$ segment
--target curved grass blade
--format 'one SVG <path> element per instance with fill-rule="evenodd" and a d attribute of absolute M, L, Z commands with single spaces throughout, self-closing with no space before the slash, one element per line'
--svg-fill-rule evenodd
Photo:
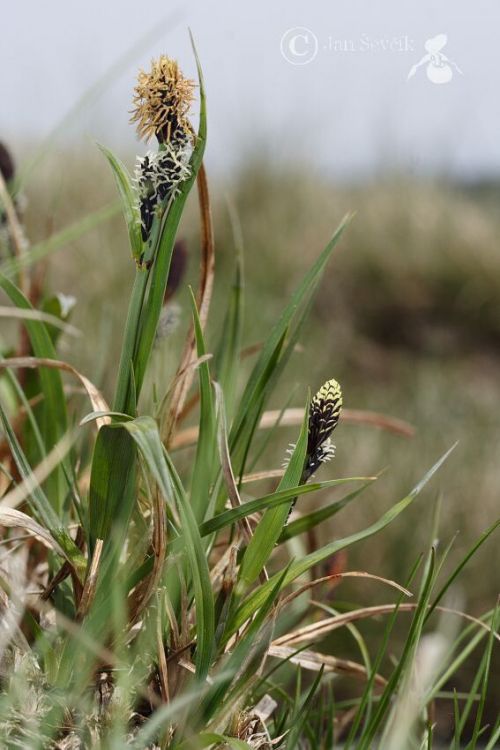
<path fill-rule="evenodd" d="M 107 148 L 100 143 L 98 146 L 108 161 L 112 169 L 118 189 L 120 194 L 123 214 L 127 225 L 130 244 L 133 256 L 136 261 L 140 259 L 142 252 L 143 245 L 141 231 L 141 221 L 136 196 L 133 189 L 130 176 L 127 169 L 119 159 Z"/>
<path fill-rule="evenodd" d="M 291 502 L 295 497 L 355 481 L 366 481 L 367 477 L 353 477 L 325 481 L 302 485 L 270 494 L 244 503 L 238 507 L 229 509 L 200 524 L 200 536 L 203 537 L 221 530 L 236 523 L 243 518 L 263 510 Z M 170 543 L 172 549 L 179 543 L 177 539 Z"/>

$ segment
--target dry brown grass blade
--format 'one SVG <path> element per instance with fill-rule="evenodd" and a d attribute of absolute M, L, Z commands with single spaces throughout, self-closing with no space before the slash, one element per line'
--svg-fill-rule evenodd
<path fill-rule="evenodd" d="M 395 604 L 377 605 L 363 608 L 324 619 L 282 636 L 274 641 L 273 646 L 296 645 L 302 642 L 320 638 L 338 628 L 359 620 L 390 613 L 397 609 L 402 612 L 410 612 L 415 610 L 419 604 L 403 603 L 399 605 Z M 452 609 L 437 605 L 436 610 L 449 614 L 453 614 L 474 623 L 486 631 L 491 633 L 491 628 L 480 620 L 459 610 Z M 494 634 L 495 638 L 500 642 L 500 635 Z"/>
<path fill-rule="evenodd" d="M 0 202 L 3 206 L 7 220 L 11 239 L 14 250 L 15 256 L 19 260 L 23 254 L 25 245 L 25 239 L 23 230 L 3 176 L 0 171 Z M 28 296 L 28 280 L 21 263 L 18 275 L 18 279 L 19 287 L 25 296 Z"/>
<path fill-rule="evenodd" d="M 79 603 L 83 589 L 83 587 L 79 578 L 73 573 L 70 565 L 66 561 L 62 566 L 47 584 L 40 595 L 41 601 L 48 601 L 57 587 L 70 575 L 72 576 L 75 597 L 75 601 Z M 85 545 L 85 537 L 84 532 L 81 526 L 78 526 L 75 541 L 76 546 L 83 552 Z"/>
<path fill-rule="evenodd" d="M 392 580 L 362 571 L 350 571 L 331 574 L 304 584 L 297 590 L 293 592 L 283 599 L 281 605 L 284 606 L 308 590 L 324 582 L 330 582 L 337 579 L 341 579 L 349 577 L 358 577 L 378 581 L 395 588 L 407 596 L 412 596 L 411 592 Z"/>
<path fill-rule="evenodd" d="M 222 471 L 230 503 L 232 508 L 240 507 L 242 503 L 235 480 L 232 468 L 227 437 L 222 389 L 218 383 L 214 383 L 216 399 L 216 408 L 218 416 L 217 441 Z M 252 532 L 250 524 L 246 516 L 239 523 L 243 538 L 248 542 L 252 536 Z"/>
<path fill-rule="evenodd" d="M 241 537 L 237 532 L 231 544 L 224 543 L 224 552 L 210 570 L 210 578 L 214 595 L 218 593 L 225 580 L 235 575 L 237 554 L 241 543 Z"/>
<path fill-rule="evenodd" d="M 306 669 L 314 671 L 319 671 L 323 667 L 325 672 L 329 672 L 349 676 L 365 679 L 368 677 L 366 668 L 362 665 L 354 661 L 342 659 L 329 655 L 309 650 L 304 650 L 297 652 L 295 649 L 284 646 L 277 646 L 273 643 L 268 650 L 269 655 L 281 659 L 285 659 Z M 381 675 L 375 674 L 375 683 L 381 686 L 385 686 L 386 681 Z"/>
<path fill-rule="evenodd" d="M 13 604 L 4 591 L 0 587 L 0 659 L 9 643 L 13 643 L 18 648 L 21 653 L 31 653 L 31 648 L 21 628 L 21 623 L 23 612 L 22 607 L 18 606 L 13 606 Z"/>
<path fill-rule="evenodd" d="M 212 359 L 214 355 L 208 353 L 191 361 L 183 371 L 178 370 L 173 381 L 163 397 L 158 410 L 159 419 L 161 419 L 166 406 L 170 399 L 174 391 L 178 378 L 182 377 L 191 369 L 195 370 L 203 363 Z M 194 406 L 198 401 L 200 396 L 196 393 L 190 400 L 194 401 Z"/>
<path fill-rule="evenodd" d="M 242 480 L 242 484 L 247 484 L 270 479 L 280 479 L 284 474 L 284 469 L 278 469 L 274 470 L 263 471 L 249 474 L 243 476 Z"/>
<path fill-rule="evenodd" d="M 0 499 L 0 509 L 9 508 L 14 508 L 23 503 L 33 490 L 34 486 L 41 485 L 58 465 L 70 450 L 76 440 L 77 434 L 75 430 L 71 433 L 67 433 L 54 447 L 35 469 L 31 473 L 31 474 L 20 482 L 9 492 Z"/>
<path fill-rule="evenodd" d="M 39 524 L 28 515 L 11 507 L 0 507 L 0 526 L 15 528 L 23 528 L 40 541 L 48 548 L 53 550 L 71 564 L 71 560 L 60 545 L 52 536 L 49 531 Z"/>
<path fill-rule="evenodd" d="M 168 703 L 170 700 L 170 695 L 168 675 L 168 666 L 165 651 L 165 646 L 163 640 L 163 633 L 161 625 L 161 618 L 157 615 L 156 630 L 156 634 L 158 658 L 158 669 L 161 695 L 164 703 Z"/>
<path fill-rule="evenodd" d="M 78 337 L 82 335 L 78 329 L 62 320 L 54 315 L 36 310 L 24 309 L 6 306 L 0 306 L 0 317 L 13 318 L 23 320 L 36 320 L 45 322 L 61 330 L 71 336 Z"/>
<path fill-rule="evenodd" d="M 412 437 L 415 432 L 414 427 L 405 421 L 397 418 L 380 413 L 365 410 L 343 409 L 341 413 L 340 421 L 347 423 L 359 424 L 363 424 L 379 428 L 406 437 Z M 268 429 L 274 427 L 278 422 L 280 426 L 292 426 L 301 425 L 303 418 L 303 410 L 300 408 L 290 408 L 283 412 L 280 410 L 272 410 L 265 412 L 262 416 L 259 427 L 261 429 Z"/>
<path fill-rule="evenodd" d="M 201 226 L 201 254 L 200 281 L 197 299 L 198 310 L 202 331 L 204 331 L 211 301 L 214 281 L 215 258 L 214 239 L 207 178 L 203 162 L 197 176 L 197 181 Z M 170 445 L 178 420 L 181 414 L 194 376 L 194 372 L 190 365 L 195 357 L 196 345 L 193 325 L 191 324 L 175 382 L 170 404 L 171 404 L 162 432 L 162 438 L 166 445 Z"/>
<path fill-rule="evenodd" d="M 30 357 L 17 357 L 0 361 L 0 369 L 11 368 L 30 368 L 45 367 L 62 370 L 71 374 L 78 379 L 83 386 L 95 411 L 101 411 L 105 412 L 109 411 L 109 406 L 100 392 L 92 382 L 71 365 L 65 362 L 46 358 Z M 100 417 L 95 421 L 99 427 L 110 423 L 111 417 Z"/>
<path fill-rule="evenodd" d="M 85 617 L 89 610 L 95 595 L 97 584 L 98 575 L 103 546 L 103 539 L 97 539 L 88 572 L 80 599 L 77 612 L 77 620 L 81 620 Z"/>
<path fill-rule="evenodd" d="M 153 498 L 153 521 L 152 544 L 154 554 L 153 569 L 143 585 L 139 585 L 132 595 L 130 601 L 130 621 L 133 623 L 140 617 L 143 609 L 150 600 L 153 594 L 157 589 L 159 583 L 163 572 L 166 554 L 167 542 L 167 523 L 164 499 L 156 488 Z"/>
<path fill-rule="evenodd" d="M 363 410 L 343 409 L 340 419 L 344 423 L 361 424 L 371 426 L 409 438 L 414 436 L 415 430 L 413 426 L 403 420 L 379 413 Z M 259 430 L 270 429 L 278 425 L 282 427 L 297 426 L 303 423 L 303 410 L 299 408 L 290 408 L 285 410 L 272 410 L 264 412 L 259 424 Z M 170 450 L 176 450 L 187 447 L 196 443 L 198 436 L 198 427 L 190 427 L 180 432 L 171 439 Z"/>

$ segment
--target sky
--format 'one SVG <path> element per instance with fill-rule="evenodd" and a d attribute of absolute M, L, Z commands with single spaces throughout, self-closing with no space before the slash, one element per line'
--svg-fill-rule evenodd
<path fill-rule="evenodd" d="M 19 157 L 25 144 L 36 145 L 55 132 L 52 144 L 101 141 L 126 154 L 144 151 L 128 121 L 132 88 L 138 67 L 147 67 L 152 57 L 164 53 L 178 58 L 183 70 L 194 77 L 195 69 L 187 29 L 192 30 L 202 63 L 208 95 L 209 121 L 208 164 L 216 172 L 229 171 L 250 155 L 300 164 L 307 162 L 340 179 L 359 179 L 385 170 L 440 174 L 469 178 L 496 177 L 500 171 L 500 3 L 496 0 L 304 0 L 168 0 L 87 0 L 83 3 L 70 0 L 4 0 L 1 12 L 0 87 L 2 94 L 0 137 L 11 144 Z"/>

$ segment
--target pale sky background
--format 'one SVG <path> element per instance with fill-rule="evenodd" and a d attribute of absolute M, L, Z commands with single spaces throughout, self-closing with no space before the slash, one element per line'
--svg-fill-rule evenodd
<path fill-rule="evenodd" d="M 2 95 L 0 138 L 12 144 L 19 158 L 23 142 L 37 143 L 47 136 L 79 98 L 155 27 L 156 38 L 129 55 L 106 86 L 91 97 L 66 129 L 65 140 L 99 140 L 126 154 L 145 150 L 135 140 L 133 128 L 127 123 L 131 92 L 137 67 L 148 65 L 151 57 L 163 53 L 178 57 L 186 73 L 195 74 L 187 28 L 193 31 L 205 73 L 209 111 L 208 166 L 217 173 L 234 167 L 243 156 L 261 147 L 274 158 L 301 162 L 305 159 L 339 179 L 357 179 L 386 166 L 392 170 L 439 173 L 466 177 L 497 176 L 500 172 L 500 2 L 496 0 L 282 0 L 178 0 L 86 0 L 80 3 L 69 0 L 2 0 L 0 34 L 0 88 Z M 437 85 L 428 80 L 425 65 L 408 81 L 409 69 L 425 55 L 424 42 L 442 32 L 449 40 L 443 51 L 460 67 L 449 83 Z M 291 45 L 300 55 L 317 41 L 317 56 L 306 65 L 293 65 L 284 59 L 280 47 L 291 51 L 281 39 L 293 27 L 306 27 L 308 31 Z M 403 51 L 381 49 L 392 40 L 400 40 Z M 329 45 L 355 47 L 349 51 L 329 51 Z"/>

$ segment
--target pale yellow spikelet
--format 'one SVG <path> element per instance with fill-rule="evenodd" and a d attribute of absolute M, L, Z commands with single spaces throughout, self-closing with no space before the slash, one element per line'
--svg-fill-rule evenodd
<path fill-rule="evenodd" d="M 188 118 L 189 111 L 194 98 L 195 81 L 184 77 L 176 61 L 163 55 L 158 60 L 152 60 L 150 72 L 140 70 L 138 77 L 138 82 L 135 88 L 133 100 L 134 109 L 132 113 L 131 122 L 137 123 L 137 131 L 140 138 L 147 140 L 156 135 L 160 143 L 168 142 L 178 136 L 182 137 L 190 135 L 191 129 Z"/>

